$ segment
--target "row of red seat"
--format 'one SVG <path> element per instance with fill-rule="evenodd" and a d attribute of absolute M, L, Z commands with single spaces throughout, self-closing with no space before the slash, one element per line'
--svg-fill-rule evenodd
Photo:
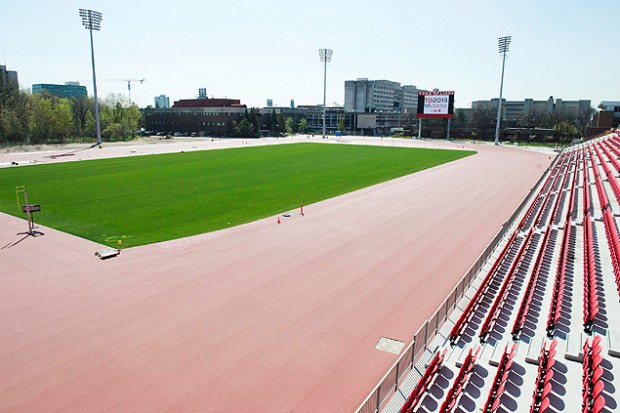
<path fill-rule="evenodd" d="M 603 219 L 605 227 L 605 230 L 613 268 L 614 275 L 616 280 L 617 290 L 620 297 L 620 237 L 617 229 L 616 224 L 610 209 L 608 209 L 603 212 Z"/>
<path fill-rule="evenodd" d="M 620 172 L 620 163 L 617 159 L 618 156 L 620 156 L 620 151 L 616 147 L 611 144 L 609 140 L 606 140 L 602 142 L 601 147 L 606 154 L 608 156 L 609 160 L 616 169 L 616 170 Z M 610 151 L 614 153 L 616 155 L 611 155 Z"/>
<path fill-rule="evenodd" d="M 550 195 L 556 188 L 561 181 L 562 183 L 561 187 L 562 187 L 566 177 L 566 173 L 568 166 L 568 162 L 570 159 L 566 154 L 562 154 L 559 161 L 554 169 L 555 175 L 548 191 L 544 196 L 544 200 L 542 205 L 539 209 L 533 221 L 532 227 L 541 227 L 543 223 L 542 219 L 549 206 L 552 198 Z M 555 206 L 559 205 L 557 201 L 560 197 L 558 192 L 556 196 L 556 202 L 553 202 Z M 554 207 L 554 213 L 557 208 Z M 553 213 L 551 218 L 553 221 Z"/>
<path fill-rule="evenodd" d="M 583 386 L 582 393 L 582 413 L 598 413 L 602 412 L 605 405 L 605 400 L 603 394 L 605 384 L 602 377 L 604 372 L 602 364 L 603 360 L 602 354 L 601 339 L 601 335 L 595 335 L 590 346 L 589 339 L 584 343 L 583 350 L 584 357 L 583 360 L 583 369 L 582 382 Z"/>
<path fill-rule="evenodd" d="M 441 351 L 437 351 L 430 362 L 421 379 L 411 393 L 409 397 L 402 407 L 399 413 L 412 413 L 424 395 L 434 378 L 441 368 L 442 366 L 446 350 Z"/>
<path fill-rule="evenodd" d="M 549 191 L 548 186 L 552 176 L 557 174 L 560 162 L 556 162 L 556 164 L 552 170 L 541 187 L 534 200 L 530 205 L 528 209 L 519 223 L 516 230 L 522 229 L 531 216 L 534 210 L 539 204 L 545 193 Z"/>
<path fill-rule="evenodd" d="M 517 231 L 515 231 L 510 238 L 502 250 L 489 271 L 477 289 L 469 303 L 451 330 L 449 338 L 451 345 L 455 345 L 457 340 L 459 339 L 465 327 L 466 326 L 485 295 L 490 286 L 494 276 L 506 257 L 508 252 L 512 249 L 514 243 L 517 237 Z"/>
<path fill-rule="evenodd" d="M 599 202 L 601 210 L 602 211 L 610 207 L 609 201 L 605 191 L 601 177 L 591 149 L 588 146 L 588 152 L 590 159 L 591 168 L 593 172 L 595 180 L 595 184 L 597 192 L 599 198 Z"/>
<path fill-rule="evenodd" d="M 549 398 L 552 388 L 551 380 L 554 374 L 553 367 L 555 363 L 555 355 L 557 351 L 557 340 L 553 340 L 550 344 L 548 350 L 546 350 L 546 342 L 542 347 L 539 362 L 538 372 L 534 388 L 532 404 L 530 409 L 530 413 L 544 413 L 549 411 L 550 402 Z"/>
<path fill-rule="evenodd" d="M 569 171 L 570 166 L 573 162 L 575 157 L 575 152 L 571 152 L 571 154 L 565 158 L 567 159 L 566 163 L 565 168 L 563 172 L 563 178 L 562 183 L 556 197 L 556 201 L 550 217 L 550 224 L 555 223 L 557 219 L 557 214 L 560 208 L 561 202 L 565 199 L 561 195 L 562 191 L 565 189 L 568 182 L 568 178 L 570 174 Z"/>
<path fill-rule="evenodd" d="M 616 155 L 620 157 L 620 150 L 616 149 L 620 146 L 620 138 L 617 136 L 612 136 L 611 138 L 606 140 L 606 142 L 611 143 L 615 144 L 614 145 L 610 145 L 611 148 L 614 153 L 616 153 Z"/>
<path fill-rule="evenodd" d="M 616 282 L 618 293 L 620 297 L 620 238 L 617 227 L 610 208 L 603 209 L 603 218 L 606 236 Z M 608 180 L 616 198 L 620 203 L 620 186 L 611 170 L 598 150 L 597 154 L 606 173 Z M 609 151 L 610 148 L 616 153 L 620 154 L 620 152 L 606 140 L 604 146 L 600 146 L 614 166 L 620 171 L 620 164 Z M 620 144 L 620 140 L 615 137 L 614 141 Z M 595 146 L 596 151 L 598 146 Z"/>
<path fill-rule="evenodd" d="M 456 405 L 457 401 L 473 370 L 477 358 L 481 348 L 478 346 L 474 352 L 472 348 L 470 348 L 466 356 L 454 382 L 450 389 L 448 391 L 446 398 L 443 402 L 439 410 L 440 413 L 448 413 L 452 411 Z"/>
<path fill-rule="evenodd" d="M 482 325 L 479 336 L 481 342 L 485 342 L 495 323 L 500 313 L 502 307 L 506 300 L 509 289 L 513 282 L 518 269 L 521 263 L 525 251 L 529 249 L 531 245 L 531 242 L 533 231 L 532 227 L 527 234 L 516 255 L 501 285 L 500 289 L 493 302 Z"/>
<path fill-rule="evenodd" d="M 597 143 L 598 144 L 593 145 L 599 159 L 615 197 L 620 204 L 620 185 L 608 165 L 607 162 L 602 155 L 600 149 L 604 152 L 607 157 L 617 163 L 618 163 L 613 157 L 607 148 Z M 620 169 L 620 164 L 618 164 L 618 168 Z"/>
<path fill-rule="evenodd" d="M 552 230 L 550 222 L 545 231 L 535 263 L 533 272 L 530 276 L 526 286 L 524 296 L 519 307 L 515 321 L 511 331 L 512 336 L 515 341 L 518 339 L 526 320 L 530 309 L 530 305 L 535 291 L 536 286 L 542 270 L 546 255 L 550 250 L 550 235 Z"/>
<path fill-rule="evenodd" d="M 561 309 L 564 297 L 563 293 L 566 279 L 566 271 L 568 263 L 569 249 L 570 240 L 573 227 L 569 219 L 565 221 L 564 227 L 559 259 L 556 274 L 552 288 L 552 294 L 546 328 L 549 338 L 554 336 L 556 327 L 561 315 Z"/>
<path fill-rule="evenodd" d="M 526 238 L 517 252 L 517 258 L 513 262 L 501 285 L 499 293 L 496 297 L 481 329 L 480 336 L 481 341 L 485 340 L 492 329 L 504 302 L 508 291 L 520 262 L 520 258 L 530 243 L 533 228 L 543 224 L 542 218 L 549 205 L 550 195 L 553 190 L 559 188 L 550 218 L 550 222 L 553 223 L 559 209 L 562 191 L 567 182 L 567 176 L 574 154 L 570 153 L 563 153 L 560 157 L 541 187 L 532 203 L 504 248 L 463 312 L 451 330 L 449 337 L 450 343 L 454 346 L 487 293 L 499 267 L 504 261 L 509 250 L 511 250 L 519 230 L 523 229 L 531 218 L 533 224 Z M 574 200 L 573 188 L 572 187 L 569 202 L 570 215 L 572 215 Z M 535 217 L 531 215 L 538 206 L 538 211 Z"/>
<path fill-rule="evenodd" d="M 583 226 L 583 232 L 584 270 L 584 288 L 583 299 L 584 305 L 583 320 L 584 329 L 586 333 L 591 333 L 594 320 L 599 311 L 598 299 L 596 289 L 596 270 L 594 254 L 594 241 L 592 233 L 592 219 L 590 213 L 584 217 Z"/>
<path fill-rule="evenodd" d="M 586 156 L 585 149 L 582 149 L 582 162 L 583 166 L 582 170 L 583 204 L 583 214 L 586 215 L 591 212 L 592 207 L 590 194 L 588 174 L 588 169 L 586 160 Z"/>
<path fill-rule="evenodd" d="M 561 185 L 557 194 L 554 207 L 551 213 L 537 257 L 535 262 L 534 269 L 530 275 L 526 286 L 524 295 L 521 301 L 513 327 L 511 331 L 513 340 L 517 340 L 525 323 L 530 308 L 530 304 L 535 291 L 536 286 L 545 261 L 545 257 L 547 253 L 553 250 L 554 245 L 550 245 L 550 236 L 553 224 L 556 220 L 556 216 L 559 210 L 563 198 L 561 194 L 566 187 L 570 173 L 569 171 L 570 165 L 574 163 L 573 179 L 570 187 L 568 211 L 565 218 L 569 220 L 573 213 L 574 197 L 574 189 L 578 167 L 576 160 L 577 156 L 577 151 L 573 151 L 564 158 L 561 175 L 563 176 Z"/>
<path fill-rule="evenodd" d="M 563 294 L 566 276 L 566 272 L 568 263 L 570 238 L 573 230 L 572 219 L 574 213 L 577 177 L 579 165 L 579 153 L 575 151 L 573 177 L 570 189 L 568 205 L 564 220 L 563 234 L 560 249 L 559 259 L 552 289 L 552 294 L 547 323 L 546 330 L 549 337 L 553 337 L 561 314 L 562 304 L 564 298 Z"/>
<path fill-rule="evenodd" d="M 490 391 L 482 411 L 485 413 L 493 413 L 497 412 L 500 406 L 500 398 L 504 391 L 506 383 L 508 379 L 516 351 L 517 346 L 516 343 L 511 346 L 510 351 L 507 344 L 505 348 L 498 366 L 498 368 L 493 380 Z"/>

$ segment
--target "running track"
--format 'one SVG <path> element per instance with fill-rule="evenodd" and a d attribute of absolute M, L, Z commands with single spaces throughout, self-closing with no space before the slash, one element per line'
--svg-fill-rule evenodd
<path fill-rule="evenodd" d="M 274 217 L 227 230 L 123 251 L 120 257 L 103 262 L 93 257 L 97 244 L 43 227 L 44 237 L 29 238 L 0 251 L 0 412 L 350 412 L 355 410 L 398 356 L 374 349 L 382 336 L 408 343 L 414 330 L 430 316 L 550 164 L 550 154 L 486 145 L 464 146 L 478 151 L 477 155 L 303 208 L 306 217 L 295 214 L 278 225 Z M 0 213 L 0 248 L 21 239 L 14 234 L 25 229 L 24 222 Z M 104 149 L 96 156 L 113 156 Z"/>

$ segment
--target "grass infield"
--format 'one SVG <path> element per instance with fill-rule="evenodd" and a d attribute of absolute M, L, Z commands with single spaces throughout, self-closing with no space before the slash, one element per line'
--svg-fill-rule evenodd
<path fill-rule="evenodd" d="M 35 213 L 35 222 L 110 246 L 118 247 L 117 241 L 121 239 L 123 248 L 163 241 L 227 228 L 298 208 L 301 201 L 306 205 L 471 155 L 476 152 L 465 151 L 369 146 L 301 143 L 130 157 L 0 169 L 0 211 L 25 219 L 25 215 L 17 208 L 15 186 L 26 185 L 30 204 L 41 204 L 42 213 Z"/>

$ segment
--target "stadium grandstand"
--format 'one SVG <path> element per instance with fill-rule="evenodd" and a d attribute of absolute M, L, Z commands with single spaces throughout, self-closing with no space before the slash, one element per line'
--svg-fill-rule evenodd
<path fill-rule="evenodd" d="M 560 153 L 520 208 L 431 318 L 417 332 L 413 341 L 360 407 L 358 412 L 505 412 L 573 412 L 594 413 L 618 411 L 617 390 L 612 381 L 620 368 L 620 239 L 617 220 L 620 215 L 620 135 L 616 132 L 566 149 Z"/>

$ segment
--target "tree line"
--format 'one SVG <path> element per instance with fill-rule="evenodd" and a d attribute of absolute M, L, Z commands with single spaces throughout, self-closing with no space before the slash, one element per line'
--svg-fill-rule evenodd
<path fill-rule="evenodd" d="M 572 109 L 565 109 L 550 111 L 534 108 L 521 118 L 501 121 L 502 135 L 507 139 L 516 137 L 521 140 L 555 142 L 562 144 L 570 143 L 573 139 L 585 136 L 587 127 L 590 123 L 594 112 L 594 108 Z M 476 106 L 470 110 L 456 109 L 451 124 L 451 136 L 457 138 L 494 139 L 497 113 L 497 104 L 487 102 Z M 438 130 L 444 137 L 447 124 L 446 119 L 423 119 L 423 134 L 431 130 Z M 404 115 L 403 123 L 406 129 L 415 134 L 417 130 L 418 121 L 415 112 L 409 112 Z"/>
<path fill-rule="evenodd" d="M 526 115 L 518 119 L 512 120 L 502 120 L 501 129 L 509 128 L 522 129 L 546 129 L 550 132 L 546 135 L 546 140 L 554 140 L 560 143 L 568 143 L 573 139 L 585 136 L 587 127 L 591 121 L 594 111 L 593 107 L 579 110 L 575 109 L 552 111 L 537 109 L 530 110 Z M 455 112 L 455 123 L 457 126 L 469 123 L 469 126 L 478 130 L 483 134 L 486 130 L 495 128 L 497 113 L 497 105 L 489 104 L 484 105 L 480 105 L 472 110 L 470 119 L 466 118 L 463 113 Z"/>
<path fill-rule="evenodd" d="M 96 141 L 96 128 L 94 98 L 82 96 L 69 98 L 61 98 L 46 92 L 34 94 L 0 82 L 0 145 L 62 143 Z M 136 104 L 130 104 L 121 94 L 109 94 L 100 104 L 100 121 L 103 140 L 111 141 L 132 139 L 142 122 L 142 115 Z"/>
<path fill-rule="evenodd" d="M 307 119 L 303 117 L 296 123 L 292 116 L 286 117 L 281 113 L 276 113 L 274 108 L 270 115 L 260 115 L 255 107 L 248 110 L 246 110 L 243 118 L 239 121 L 233 121 L 232 128 L 232 135 L 238 137 L 259 137 L 262 131 L 269 131 L 269 136 L 274 136 L 291 135 L 295 133 L 306 133 L 308 129 L 307 123 Z"/>

